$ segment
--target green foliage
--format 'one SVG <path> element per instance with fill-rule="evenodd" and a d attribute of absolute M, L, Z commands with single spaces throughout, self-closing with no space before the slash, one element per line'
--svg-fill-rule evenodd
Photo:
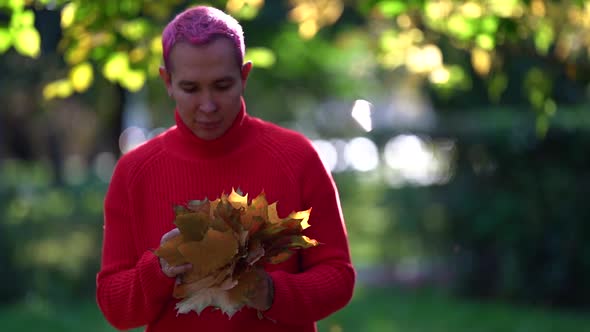
<path fill-rule="evenodd" d="M 417 332 L 472 331 L 489 332 L 504 331 L 508 332 L 525 331 L 535 332 L 564 331 L 578 331 L 590 328 L 590 321 L 581 314 L 561 313 L 507 305 L 499 302 L 491 303 L 485 303 L 452 299 L 437 292 L 404 290 L 384 286 L 380 287 L 358 287 L 351 303 L 341 311 L 319 323 L 320 331 L 383 331 L 394 332 L 398 331 Z"/>
<path fill-rule="evenodd" d="M 102 198 L 107 185 L 93 179 L 81 185 L 65 187 L 57 187 L 53 185 L 49 169 L 40 163 L 27 163 L 8 160 L 0 164 L 0 234 L 0 261 L 5 270 L 11 272 L 0 275 L 0 302 L 12 301 L 27 294 L 49 299 L 66 299 L 94 292 L 94 281 L 100 257 L 100 250 L 102 215 Z"/>
<path fill-rule="evenodd" d="M 517 135 L 510 135 L 459 141 L 460 147 L 457 176 L 447 187 L 435 189 L 437 200 L 447 207 L 447 213 L 450 223 L 446 233 L 449 241 L 448 248 L 457 245 L 460 249 L 455 257 L 458 276 L 457 287 L 468 294 L 487 295 L 498 294 L 502 297 L 544 304 L 581 305 L 587 302 L 590 290 L 581 280 L 587 280 L 590 276 L 590 262 L 586 256 L 590 249 L 586 240 L 590 234 L 590 230 L 584 221 L 590 216 L 583 198 L 587 196 L 588 183 L 584 176 L 587 159 L 580 156 L 579 151 L 584 151 L 590 147 L 590 135 L 587 131 L 571 132 L 555 129 L 550 130 L 544 140 L 535 139 L 533 129 Z"/>
<path fill-rule="evenodd" d="M 507 117 L 506 126 L 490 125 L 491 116 L 479 116 L 478 127 L 463 126 L 454 130 L 448 125 L 441 133 L 430 133 L 435 137 L 454 137 L 457 157 L 454 168 L 454 174 L 449 183 L 430 187 L 408 187 L 386 190 L 382 204 L 387 204 L 385 236 L 378 236 L 373 239 L 379 241 L 388 261 L 400 261 L 405 257 L 417 256 L 426 263 L 444 260 L 443 269 L 434 273 L 442 277 L 453 275 L 449 286 L 458 294 L 536 304 L 546 306 L 587 306 L 590 289 L 585 282 L 590 276 L 589 244 L 590 230 L 586 222 L 590 215 L 585 199 L 588 195 L 587 165 L 589 160 L 584 151 L 590 148 L 590 134 L 585 115 L 568 110 L 571 115 L 569 121 L 560 117 L 552 125 L 543 139 L 538 138 L 534 122 Z M 404 249 L 410 244 L 411 251 Z"/>
<path fill-rule="evenodd" d="M 582 314 L 563 312 L 553 312 L 531 308 L 513 306 L 500 303 L 484 303 L 463 301 L 449 298 L 441 294 L 425 291 L 405 291 L 390 287 L 375 287 L 359 286 L 355 291 L 354 297 L 349 305 L 340 311 L 318 323 L 318 328 L 320 332 L 341 331 L 393 332 L 399 331 L 418 332 L 443 332 L 447 331 L 464 332 L 472 331 L 487 332 L 550 332 L 555 331 L 572 332 L 590 330 L 590 320 Z M 88 298 L 59 305 L 36 298 L 32 298 L 24 303 L 7 307 L 0 307 L 0 320 L 6 330 L 25 332 L 42 330 L 48 332 L 68 332 L 72 331 L 105 332 L 115 331 L 101 316 L 94 301 Z M 131 331 L 140 331 L 143 329 L 135 329 Z"/>
<path fill-rule="evenodd" d="M 0 54 L 3 53 L 12 46 L 22 55 L 30 57 L 37 58 L 40 54 L 41 37 L 34 25 L 35 19 L 35 15 L 32 10 L 25 8 L 25 2 L 12 0 L 6 2 L 0 3 L 0 13 L 7 12 L 10 19 L 8 25 L 4 26 L 0 21 Z"/>
<path fill-rule="evenodd" d="M 283 7 L 262 2 L 216 1 L 210 3 L 229 12 L 245 23 L 263 21 L 274 16 L 272 32 L 257 28 L 256 35 L 277 35 L 277 38 L 262 37 L 269 44 L 256 46 L 273 48 L 253 50 L 249 55 L 254 56 L 262 68 L 272 68 L 281 77 L 304 77 L 309 73 L 317 74 L 317 66 L 306 64 L 317 55 L 322 69 L 335 70 L 340 77 L 360 60 L 356 56 L 353 63 L 339 60 L 351 49 L 341 49 L 336 53 L 326 51 L 325 44 L 334 44 L 353 27 L 367 38 L 362 58 L 373 57 L 379 66 L 369 66 L 372 74 L 389 73 L 403 67 L 408 74 L 417 77 L 446 103 L 463 97 L 473 87 L 469 82 L 480 80 L 492 88 L 487 102 L 503 101 L 498 77 L 503 77 L 509 81 L 500 86 L 521 84 L 518 75 L 500 76 L 508 71 L 514 57 L 531 57 L 543 60 L 539 63 L 528 63 L 529 69 L 540 71 L 552 82 L 562 78 L 561 72 L 568 67 L 569 79 L 582 85 L 587 84 L 589 75 L 571 74 L 589 72 L 590 64 L 587 51 L 590 41 L 582 36 L 589 34 L 590 4 L 586 1 L 562 1 L 558 2 L 509 0 L 491 2 L 482 0 L 465 2 L 424 0 L 417 1 L 371 0 L 352 3 L 333 1 L 323 6 L 312 1 L 283 1 Z M 9 25 L 0 26 L 0 53 L 6 52 L 12 45 L 23 55 L 37 57 L 40 50 L 40 36 L 33 24 L 36 18 L 33 9 L 53 8 L 60 11 L 63 35 L 59 49 L 70 70 L 68 77 L 58 78 L 46 87 L 45 98 L 67 97 L 73 93 L 86 91 L 93 83 L 95 72 L 133 92 L 142 88 L 148 79 L 156 77 L 161 60 L 160 33 L 165 23 L 178 11 L 192 4 L 180 0 L 154 1 L 134 0 L 97 2 L 74 0 L 56 1 L 7 1 L 0 5 L 0 9 L 10 17 Z M 525 96 L 519 98 L 531 103 L 532 109 L 541 110 L 547 101 L 559 102 L 556 91 L 544 92 L 544 98 Z M 546 133 L 547 112 L 539 111 L 537 120 L 540 134 Z M 267 7 L 273 10 L 290 8 L 289 14 L 281 17 L 265 11 Z M 328 79 L 335 82 L 347 81 L 342 79 Z M 288 30 L 297 25 L 297 31 Z"/>

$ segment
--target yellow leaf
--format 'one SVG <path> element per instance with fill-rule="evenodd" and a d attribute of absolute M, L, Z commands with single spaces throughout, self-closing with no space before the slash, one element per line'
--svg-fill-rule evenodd
<path fill-rule="evenodd" d="M 300 219 L 302 229 L 305 229 L 311 226 L 309 224 L 308 222 L 311 211 L 311 207 L 309 210 L 303 211 L 295 212 L 290 215 L 289 218 L 296 219 Z"/>
<path fill-rule="evenodd" d="M 12 42 L 12 37 L 7 28 L 0 28 L 0 54 L 5 52 L 11 46 Z"/>
<path fill-rule="evenodd" d="M 73 2 L 71 2 L 66 5 L 63 8 L 61 12 L 61 27 L 65 29 L 71 26 L 74 21 L 77 8 L 77 4 Z"/>
<path fill-rule="evenodd" d="M 40 55 L 40 45 L 41 41 L 39 33 L 34 27 L 30 26 L 19 29 L 16 32 L 13 41 L 15 49 L 21 54 L 29 57 L 36 58 Z"/>
<path fill-rule="evenodd" d="M 140 18 L 131 21 L 125 22 L 120 26 L 120 31 L 123 36 L 127 39 L 131 41 L 137 41 L 146 35 L 149 25 L 145 19 Z"/>
<path fill-rule="evenodd" d="M 49 100 L 56 98 L 66 98 L 72 95 L 74 91 L 70 81 L 66 79 L 61 79 L 63 80 L 58 80 L 50 83 L 46 85 L 43 89 L 43 93 L 44 99 Z"/>
<path fill-rule="evenodd" d="M 25 4 L 25 1 L 23 0 L 9 0 L 8 2 L 8 6 L 14 10 L 12 11 L 17 11 L 22 10 Z"/>
<path fill-rule="evenodd" d="M 132 92 L 136 92 L 140 90 L 144 85 L 146 80 L 146 76 L 144 72 L 139 70 L 129 70 L 124 74 L 119 76 L 119 81 L 123 87 L 127 89 Z"/>
<path fill-rule="evenodd" d="M 259 47 L 260 48 L 248 48 L 245 55 L 245 59 L 251 60 L 256 67 L 265 68 L 269 68 L 273 66 L 276 61 L 276 57 L 272 50 L 267 48 L 263 48 Z"/>
<path fill-rule="evenodd" d="M 69 78 L 75 91 L 77 92 L 81 92 L 85 91 L 89 88 L 92 83 L 94 78 L 93 69 L 91 64 L 87 62 L 75 66 L 70 70 Z"/>
<path fill-rule="evenodd" d="M 278 223 L 281 221 L 281 220 L 278 215 L 277 208 L 276 210 L 277 203 L 275 202 L 268 206 L 268 221 L 273 224 Z"/>
<path fill-rule="evenodd" d="M 104 77 L 111 81 L 118 80 L 121 76 L 126 74 L 129 69 L 129 60 L 127 54 L 123 52 L 117 52 L 110 56 L 106 62 L 103 68 L 103 73 Z"/>
<path fill-rule="evenodd" d="M 231 204 L 233 208 L 238 209 L 242 208 L 246 208 L 248 204 L 247 203 L 247 195 L 243 196 L 239 194 L 232 188 L 232 191 L 228 198 L 228 200 Z"/>
<path fill-rule="evenodd" d="M 150 48 L 151 52 L 157 55 L 161 55 L 163 53 L 162 46 L 162 40 L 160 36 L 153 38 L 150 43 Z"/>
<path fill-rule="evenodd" d="M 31 10 L 27 10 L 25 11 L 24 11 L 19 14 L 15 14 L 15 18 L 18 22 L 17 24 L 24 27 L 30 27 L 34 25 L 35 17 L 35 13 Z"/>

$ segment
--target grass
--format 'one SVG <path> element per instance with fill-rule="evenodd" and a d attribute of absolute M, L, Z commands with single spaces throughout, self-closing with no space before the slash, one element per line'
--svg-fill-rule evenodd
<path fill-rule="evenodd" d="M 590 331 L 590 315 L 517 307 L 491 303 L 466 302 L 452 299 L 430 292 L 401 291 L 393 288 L 367 288 L 359 287 L 350 305 L 319 323 L 319 327 L 322 332 L 360 331 L 409 332 L 551 332 L 555 331 L 566 332 Z M 62 332 L 76 331 L 99 332 L 115 332 L 103 319 L 92 299 L 86 299 L 79 303 L 67 305 L 55 305 L 39 300 L 33 300 L 9 307 L 0 307 L 0 324 L 3 332 L 27 332 L 31 331 Z"/>

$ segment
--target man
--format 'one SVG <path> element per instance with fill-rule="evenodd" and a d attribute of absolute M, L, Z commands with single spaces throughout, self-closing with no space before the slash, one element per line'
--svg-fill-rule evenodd
<path fill-rule="evenodd" d="M 126 329 L 147 325 L 147 331 L 316 331 L 316 322 L 346 305 L 352 296 L 355 274 L 350 259 L 346 231 L 334 182 L 310 142 L 302 135 L 247 115 L 243 98 L 244 88 L 253 64 L 243 61 L 244 53 L 243 31 L 237 21 L 219 10 L 208 7 L 194 7 L 180 14 L 168 24 L 163 33 L 164 67 L 159 71 L 169 95 L 176 103 L 176 126 L 125 155 L 119 160 L 105 199 L 105 226 L 101 269 L 97 276 L 97 302 L 107 320 L 118 329 Z M 284 263 L 267 265 L 255 297 L 230 319 L 214 308 L 207 308 L 202 313 L 177 314 L 175 304 L 179 301 L 172 296 L 175 280 L 192 267 L 188 265 L 174 267 L 153 254 L 153 249 L 178 233 L 173 224 L 174 214 L 172 206 L 196 199 L 214 199 L 236 187 L 253 197 L 264 191 L 269 202 L 277 202 L 278 215 L 283 217 L 292 212 L 313 208 L 305 234 L 321 242 L 320 246 L 299 251 Z M 263 312 L 263 320 L 256 314 Z"/>

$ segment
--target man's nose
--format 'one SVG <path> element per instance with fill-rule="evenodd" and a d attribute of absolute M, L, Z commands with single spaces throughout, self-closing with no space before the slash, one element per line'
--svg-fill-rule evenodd
<path fill-rule="evenodd" d="M 216 105 L 210 93 L 204 93 L 200 102 L 199 107 L 199 111 L 207 113 L 210 113 L 216 111 Z"/>

